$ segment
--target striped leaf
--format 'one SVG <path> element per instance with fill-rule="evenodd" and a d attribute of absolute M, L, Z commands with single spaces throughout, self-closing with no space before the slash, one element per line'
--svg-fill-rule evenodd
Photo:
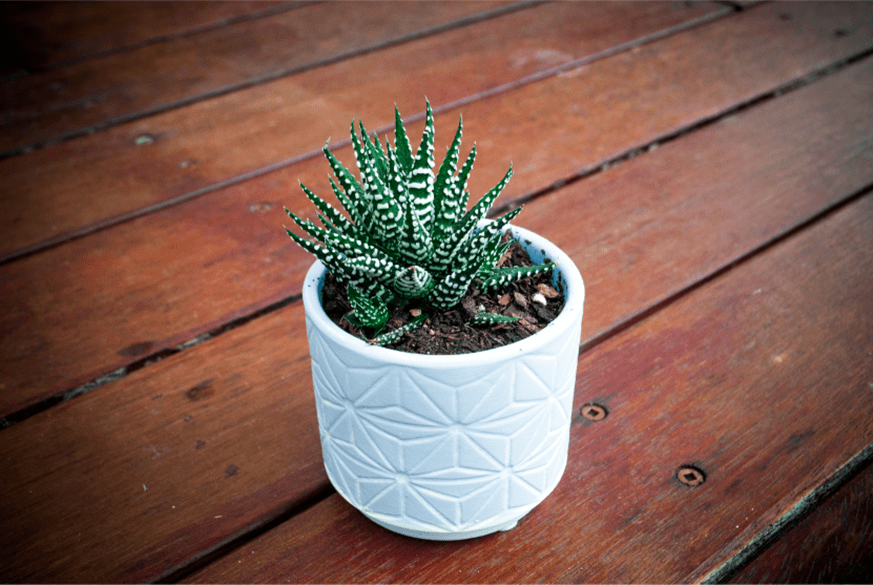
<path fill-rule="evenodd" d="M 413 153 L 399 111 L 395 105 L 395 137 L 393 146 L 387 139 L 383 145 L 378 136 L 368 134 L 362 121 L 352 122 L 350 130 L 355 160 L 360 171 L 358 180 L 331 152 L 326 142 L 323 149 L 335 177 L 330 179 L 331 186 L 346 215 L 300 183 L 303 191 L 316 208 L 322 227 L 288 212 L 297 226 L 317 241 L 312 242 L 287 230 L 296 243 L 320 259 L 344 285 L 353 289 L 358 307 L 352 314 L 366 315 L 359 323 L 378 323 L 383 316 L 382 305 L 392 302 L 403 304 L 414 298 L 434 308 L 447 309 L 456 305 L 467 291 L 473 278 L 479 278 L 487 289 L 551 269 L 551 263 L 542 267 L 503 269 L 494 268 L 509 246 L 501 243 L 500 231 L 521 211 L 520 207 L 478 229 L 478 222 L 485 217 L 513 174 L 512 165 L 501 181 L 468 210 L 467 184 L 477 152 L 475 144 L 459 170 L 458 166 L 463 127 L 462 120 L 435 176 L 434 171 L 434 118 L 430 103 L 426 102 L 425 126 L 418 149 Z M 502 321 L 503 317 L 486 314 L 475 322 Z"/>
<path fill-rule="evenodd" d="M 392 242 L 401 237 L 403 225 L 401 221 L 403 214 L 399 203 L 386 182 L 388 176 L 387 161 L 377 161 L 380 155 L 374 145 L 368 142 L 366 146 L 368 150 L 367 164 L 362 170 L 362 179 L 366 177 L 367 190 L 371 208 L 372 219 L 371 230 L 376 238 L 383 242 Z M 379 170 L 384 162 L 384 172 Z"/>
<path fill-rule="evenodd" d="M 482 253 L 484 263 L 486 257 L 485 253 L 488 248 L 488 244 L 495 241 L 499 242 L 501 230 L 522 211 L 522 207 L 518 207 L 496 220 L 488 223 L 480 229 L 476 230 L 464 243 L 457 255 L 456 261 L 461 258 L 471 257 Z"/>
<path fill-rule="evenodd" d="M 411 299 L 424 297 L 433 289 L 436 283 L 432 275 L 426 270 L 418 266 L 414 265 L 404 270 L 395 277 L 393 284 L 393 290 L 403 297 Z"/>
<path fill-rule="evenodd" d="M 365 256 L 386 260 L 390 260 L 390 257 L 378 247 L 354 237 L 336 232 L 328 232 L 324 237 L 323 241 L 334 249 L 345 254 L 346 257 L 351 258 Z"/>
<path fill-rule="evenodd" d="M 454 193 L 453 189 L 462 134 L 463 123 L 461 118 L 452 144 L 448 149 L 434 182 L 434 199 L 433 203 L 434 213 L 434 221 L 431 232 L 434 239 L 439 240 L 443 238 L 445 229 L 453 224 L 459 212 L 457 208 L 457 199 L 453 197 Z"/>
<path fill-rule="evenodd" d="M 348 298 L 353 310 L 351 314 L 344 316 L 349 322 L 358 327 L 368 327 L 380 331 L 386 324 L 390 316 L 390 312 L 386 304 L 377 299 L 370 298 L 354 285 L 350 285 L 347 289 Z"/>
<path fill-rule="evenodd" d="M 411 322 L 394 330 L 377 336 L 370 340 L 369 343 L 373 345 L 385 346 L 395 343 L 401 339 L 404 334 L 417 328 L 423 324 L 429 316 L 426 314 L 422 313 Z"/>
<path fill-rule="evenodd" d="M 364 210 L 360 209 L 356 203 L 347 197 L 340 187 L 335 182 L 332 178 L 329 177 L 331 187 L 335 195 L 349 215 L 357 230 L 359 225 L 363 225 L 362 215 Z"/>
<path fill-rule="evenodd" d="M 293 241 L 294 241 L 303 249 L 312 254 L 324 264 L 325 268 L 333 274 L 342 285 L 347 285 L 355 276 L 344 265 L 341 255 L 326 247 L 305 239 L 290 230 L 286 227 L 286 231 Z"/>
<path fill-rule="evenodd" d="M 354 225 L 343 215 L 335 208 L 327 202 L 319 197 L 299 181 L 300 186 L 310 201 L 317 207 L 324 217 L 324 221 L 328 223 L 344 234 L 356 237 L 357 231 Z"/>
<path fill-rule="evenodd" d="M 409 175 L 408 184 L 410 203 L 408 209 L 413 210 L 418 217 L 424 229 L 430 233 L 430 227 L 433 220 L 434 184 L 433 168 L 434 164 L 434 121 L 431 107 L 428 101 L 426 108 L 426 124 L 418 150 Z"/>
<path fill-rule="evenodd" d="M 468 321 L 472 324 L 490 325 L 515 322 L 520 320 L 520 318 L 503 315 L 502 314 L 480 311 Z"/>
<path fill-rule="evenodd" d="M 511 164 L 510 168 L 500 182 L 481 198 L 464 216 L 459 222 L 460 226 L 475 226 L 480 220 L 484 218 L 494 202 L 508 183 L 514 172 Z M 456 229 L 463 229 L 463 227 L 458 228 L 456 223 Z"/>
<path fill-rule="evenodd" d="M 397 159 L 406 174 L 411 172 L 413 164 L 413 157 L 410 144 L 397 106 L 395 104 L 395 148 L 397 155 Z"/>
<path fill-rule="evenodd" d="M 457 221 L 447 235 L 445 239 L 437 243 L 428 268 L 435 272 L 442 272 L 449 269 L 455 259 L 459 257 L 466 240 L 475 228 L 476 224 L 484 217 L 494 201 L 507 183 L 513 172 L 511 165 L 509 171 L 500 182 L 478 201 L 476 205 L 467 212 L 461 220 Z"/>
<path fill-rule="evenodd" d="M 397 243 L 397 251 L 401 258 L 408 263 L 424 264 L 433 255 L 433 242 L 429 233 L 423 225 L 419 216 L 415 211 L 409 200 L 407 200 L 407 207 L 405 211 L 401 234 Z"/>
<path fill-rule="evenodd" d="M 368 215 L 369 209 L 363 187 L 345 167 L 333 154 L 326 143 L 322 149 L 344 194 L 345 201 L 342 202 L 360 230 L 369 231 Z M 335 192 L 339 191 L 331 179 Z"/>
<path fill-rule="evenodd" d="M 466 266 L 462 269 L 451 272 L 440 281 L 437 284 L 428 296 L 428 301 L 434 306 L 440 309 L 448 309 L 457 304 L 466 293 L 473 279 L 481 266 L 482 258 L 480 257 L 468 262 Z"/>
<path fill-rule="evenodd" d="M 379 283 L 385 287 L 391 289 L 395 280 L 405 268 L 385 258 L 375 258 L 367 256 L 359 256 L 345 259 L 343 263 L 353 274 Z"/>
<path fill-rule="evenodd" d="M 495 269 L 486 277 L 482 280 L 481 287 L 483 291 L 487 291 L 504 286 L 521 279 L 535 276 L 549 271 L 556 265 L 550 261 L 542 265 L 525 267 L 521 266 L 500 268 Z"/>
<path fill-rule="evenodd" d="M 509 249 L 511 245 L 511 240 L 501 244 L 499 238 L 495 238 L 487 244 L 483 254 L 483 263 L 477 275 L 479 277 L 487 277 L 495 268 L 497 264 L 503 256 Z"/>
<path fill-rule="evenodd" d="M 451 199 L 457 203 L 456 207 L 457 211 L 456 218 L 465 210 L 468 202 L 469 194 L 467 190 L 467 185 L 469 176 L 476 157 L 476 145 L 474 144 L 471 151 L 453 182 Z"/>

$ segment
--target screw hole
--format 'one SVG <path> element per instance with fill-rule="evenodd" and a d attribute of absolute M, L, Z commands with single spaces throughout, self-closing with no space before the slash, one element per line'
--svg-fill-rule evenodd
<path fill-rule="evenodd" d="M 580 410 L 582 416 L 587 419 L 593 421 L 599 421 L 604 419 L 609 414 L 606 408 L 600 405 L 591 403 L 582 406 Z"/>
<path fill-rule="evenodd" d="M 696 487 L 702 484 L 706 481 L 706 475 L 702 470 L 694 466 L 689 465 L 685 465 L 678 468 L 675 476 L 681 484 L 691 487 Z"/>

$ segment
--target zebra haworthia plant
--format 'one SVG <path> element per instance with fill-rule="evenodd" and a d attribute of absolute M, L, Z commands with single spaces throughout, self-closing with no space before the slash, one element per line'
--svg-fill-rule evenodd
<path fill-rule="evenodd" d="M 414 155 L 398 110 L 395 106 L 395 145 L 385 140 L 384 148 L 375 134 L 371 139 L 361 122 L 358 134 L 352 121 L 351 138 L 361 182 L 324 146 L 323 150 L 336 178 L 330 183 L 347 216 L 302 184 L 301 188 L 317 209 L 321 227 L 286 210 L 293 222 L 316 241 L 306 239 L 286 228 L 291 239 L 317 257 L 347 290 L 353 312 L 345 317 L 354 325 L 376 330 L 371 343 L 386 345 L 399 340 L 403 333 L 421 324 L 428 316 L 424 313 L 400 329 L 380 334 L 389 318 L 388 304 L 420 306 L 426 310 L 447 310 L 458 304 L 475 278 L 485 291 L 552 269 L 552 262 L 532 267 L 495 267 L 511 244 L 501 242 L 501 230 L 521 211 L 520 207 L 483 226 L 478 225 L 509 180 L 513 168 L 468 211 L 467 181 L 476 155 L 475 144 L 459 171 L 458 166 L 462 120 L 438 172 L 434 173 L 434 121 L 430 103 L 426 104 L 426 126 L 418 149 Z M 498 323 L 515 319 L 498 314 L 480 312 L 471 321 L 475 323 Z"/>

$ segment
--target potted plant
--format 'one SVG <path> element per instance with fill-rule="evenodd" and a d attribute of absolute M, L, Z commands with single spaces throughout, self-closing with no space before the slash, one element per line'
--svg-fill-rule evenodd
<path fill-rule="evenodd" d="M 413 153 L 400 116 L 395 107 L 395 145 L 369 137 L 362 123 L 359 136 L 352 122 L 352 143 L 361 178 L 360 183 L 325 146 L 324 151 L 337 180 L 330 183 L 347 216 L 300 184 L 317 209 L 322 227 L 288 212 L 296 225 L 316 240 L 312 241 L 286 229 L 295 242 L 318 258 L 306 275 L 303 296 L 322 449 L 328 477 L 341 496 L 373 521 L 397 533 L 434 540 L 457 540 L 509 529 L 556 487 L 566 463 L 584 295 L 583 280 L 570 258 L 544 238 L 510 224 L 520 207 L 491 222 L 484 217 L 512 174 L 512 170 L 468 211 L 466 184 L 476 154 L 475 147 L 458 171 L 461 124 L 438 172 L 433 172 L 433 114 L 428 102 L 425 129 L 417 153 Z M 460 355 L 422 355 L 394 350 L 390 346 L 428 323 L 434 313 L 465 304 L 470 327 L 506 327 L 517 318 L 469 306 L 465 297 L 471 289 L 493 290 L 542 274 L 550 274 L 552 286 L 564 294 L 565 304 L 555 319 L 538 332 L 508 345 Z M 346 290 L 351 311 L 344 319 L 367 338 L 352 335 L 328 317 L 323 305 L 323 290 L 329 277 Z M 535 266 L 500 266 L 508 247 L 507 234 L 527 251 Z M 412 308 L 408 322 L 392 329 L 388 320 L 399 308 Z"/>

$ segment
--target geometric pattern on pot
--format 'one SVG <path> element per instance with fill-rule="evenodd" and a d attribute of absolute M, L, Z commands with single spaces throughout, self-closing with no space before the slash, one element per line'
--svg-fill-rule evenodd
<path fill-rule="evenodd" d="M 541 501 L 555 488 L 565 468 L 579 343 L 579 323 L 574 333 L 531 354 L 480 367 L 420 369 L 388 364 L 376 365 L 323 337 L 311 322 L 307 326 L 324 462 L 331 481 L 345 499 L 377 522 L 417 533 L 470 532 L 519 519 Z"/>

